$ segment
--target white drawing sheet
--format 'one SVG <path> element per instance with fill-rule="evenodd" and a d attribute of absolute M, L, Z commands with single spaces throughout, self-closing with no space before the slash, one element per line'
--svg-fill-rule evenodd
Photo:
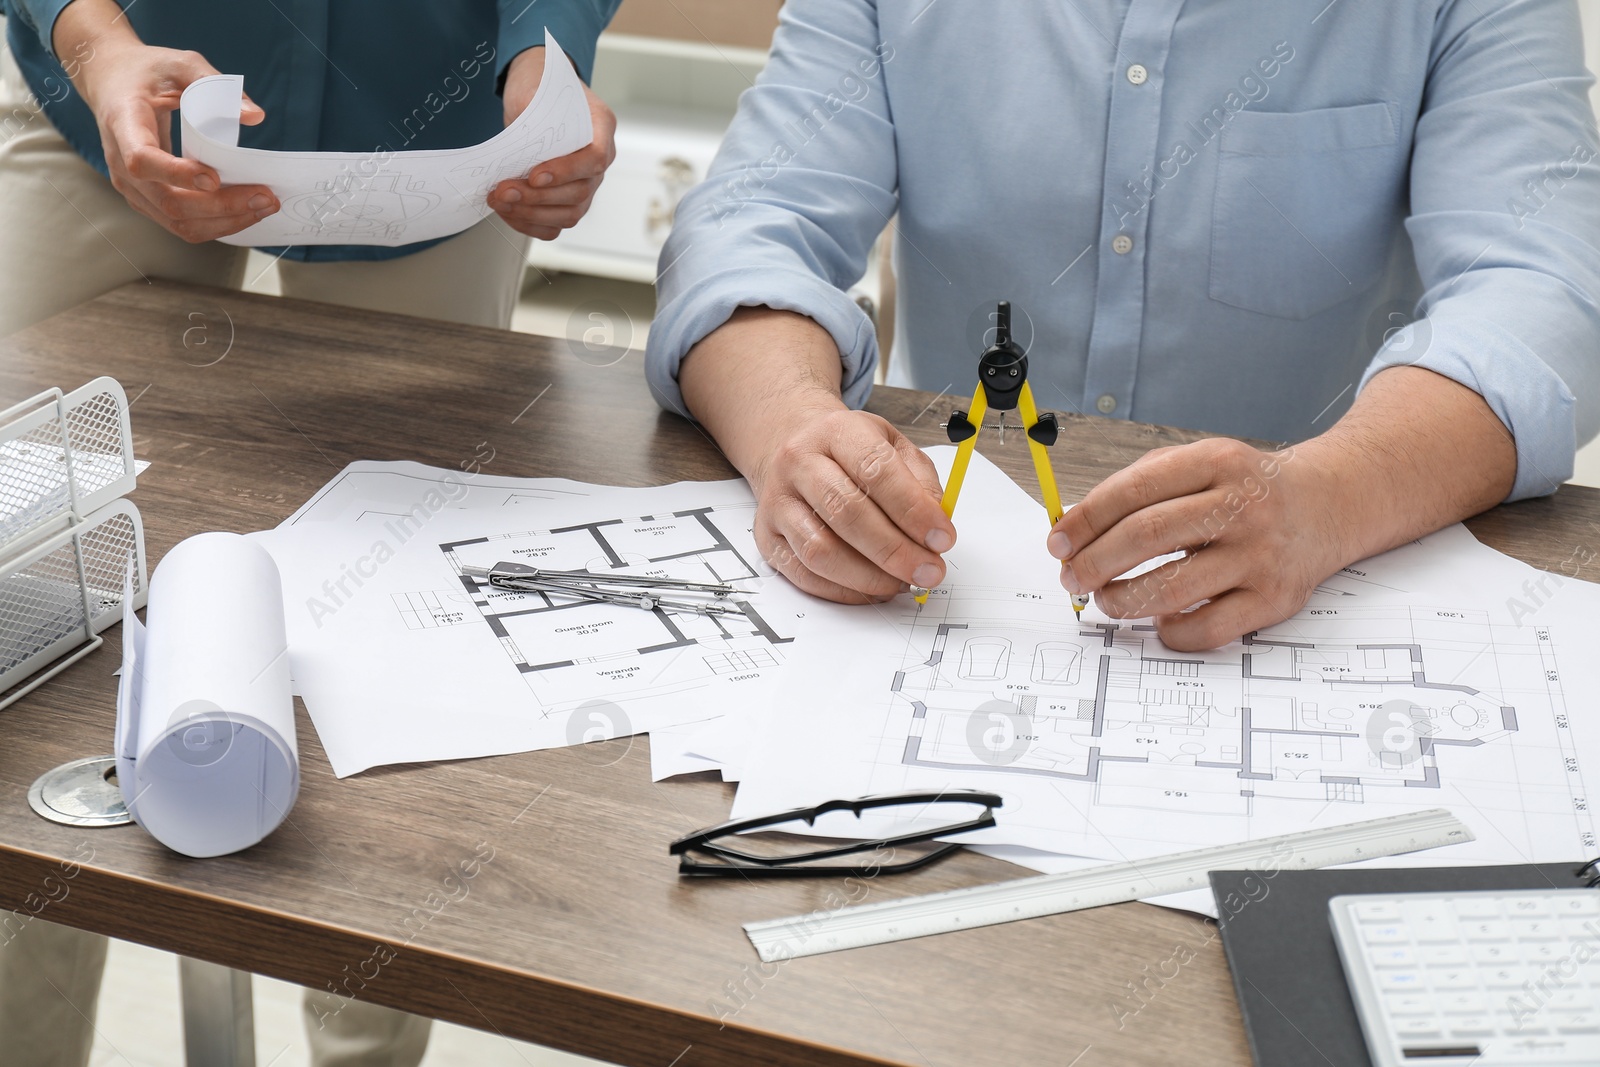
<path fill-rule="evenodd" d="M 242 76 L 223 74 L 199 79 L 187 86 L 180 99 L 183 155 L 214 167 L 224 185 L 261 184 L 270 187 L 281 203 L 280 211 L 221 241 L 240 246 L 351 244 L 394 246 L 456 235 L 491 214 L 486 194 L 501 181 L 523 175 L 539 163 L 579 150 L 593 141 L 592 123 L 582 82 L 556 40 L 546 32 L 547 58 L 541 83 L 528 107 L 505 129 L 480 145 L 456 149 L 394 152 L 382 147 L 366 152 L 283 152 L 239 147 L 239 113 L 244 88 Z"/>
<path fill-rule="evenodd" d="M 609 488 L 562 478 L 534 478 L 489 474 L 483 468 L 494 460 L 494 451 L 484 443 L 457 469 L 435 467 L 411 461 L 352 461 L 281 524 L 280 528 L 311 522 L 388 522 L 429 517 L 443 508 L 486 509 L 520 505 L 539 505 L 596 499 Z"/>
<path fill-rule="evenodd" d="M 1593 717 L 1568 702 L 1600 686 L 1591 652 L 1600 588 L 1533 570 L 1483 547 L 1459 526 L 1339 573 L 1292 619 L 1211 653 L 1176 653 L 1160 642 L 1149 620 L 1110 620 L 1092 606 L 1077 620 L 1042 544 L 1045 526 L 1039 506 L 993 466 L 976 456 L 957 512 L 958 544 L 948 555 L 949 577 L 921 610 L 908 598 L 872 607 L 818 605 L 773 702 L 754 722 L 732 816 L 744 817 L 834 798 L 908 789 L 981 788 L 1004 795 L 998 826 L 968 839 L 1113 862 L 1433 807 L 1447 807 L 1475 830 L 1477 842 L 1395 863 L 1563 861 L 1594 854 L 1595 830 L 1584 777 L 1600 774 Z M 1039 551 L 1015 544 L 1037 525 Z M 930 452 L 947 469 L 950 449 Z M 904 829 L 881 820 L 875 830 Z"/>
<path fill-rule="evenodd" d="M 1323 583 L 1323 592 L 1339 596 L 1378 595 L 1408 596 L 1426 588 L 1430 597 L 1450 601 L 1476 595 L 1476 577 L 1483 568 L 1501 568 L 1510 584 L 1523 580 L 1530 568 L 1481 545 L 1462 524 L 1455 524 L 1416 542 L 1346 568 Z M 1015 583 L 1016 589 L 1058 589 L 1056 566 L 1043 547 L 1045 511 L 979 454 L 973 460 L 983 468 L 976 491 L 967 491 L 957 517 L 964 550 L 948 560 L 952 569 L 962 567 L 962 559 L 984 544 L 995 558 L 983 562 L 993 580 Z M 652 742 L 652 756 L 664 770 L 671 765 L 699 771 L 708 763 L 716 766 L 725 781 L 740 781 L 744 759 L 761 719 L 760 715 L 721 716 Z M 944 473 L 955 450 L 938 446 L 926 451 Z M 992 553 L 997 537 L 1016 539 L 1020 530 L 1023 541 L 1015 552 Z M 1181 555 L 1174 553 L 1135 567 L 1123 577 L 1141 574 Z M 679 745 L 670 758 L 657 750 L 668 743 Z M 1028 547 L 1029 530 L 1040 534 L 1032 552 Z M 1004 578 L 995 577 L 993 568 L 1004 561 Z M 836 608 L 818 602 L 823 614 L 831 616 Z M 1472 567 L 1463 567 L 1463 554 L 1472 558 Z"/>
<path fill-rule="evenodd" d="M 767 569 L 752 544 L 753 500 L 744 482 L 688 483 L 644 489 L 608 489 L 596 497 L 473 508 L 439 507 L 385 514 L 430 481 L 423 477 L 375 508 L 342 491 L 321 495 L 318 510 L 347 516 L 345 522 L 306 519 L 255 535 L 274 557 L 282 573 L 293 675 L 337 775 L 346 776 L 377 765 L 524 751 L 700 722 L 714 715 L 758 707 L 812 600 Z M 736 614 L 721 616 L 591 603 L 499 590 L 466 571 L 503 562 L 726 580 L 738 587 Z"/>

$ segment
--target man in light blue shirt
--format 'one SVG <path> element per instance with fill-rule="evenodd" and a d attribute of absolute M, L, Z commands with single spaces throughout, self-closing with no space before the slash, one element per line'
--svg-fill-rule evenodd
<path fill-rule="evenodd" d="M 1097 487 L 1050 534 L 1066 589 L 1093 594 L 1111 616 L 1157 615 L 1162 637 L 1175 648 L 1209 647 L 1296 612 L 1319 581 L 1343 565 L 1504 501 L 1552 492 L 1570 474 L 1576 445 L 1600 429 L 1600 164 L 1573 0 L 1279 0 L 1271 5 L 1199 0 L 789 0 L 768 69 L 745 97 L 710 178 L 684 200 L 661 260 L 660 309 L 650 337 L 649 375 L 662 405 L 699 418 L 757 489 L 761 548 L 800 587 L 837 599 L 881 597 L 939 581 L 955 529 L 941 512 L 933 468 L 883 421 L 861 412 L 878 358 L 873 328 L 843 291 L 862 274 L 873 239 L 897 211 L 898 307 L 890 383 L 958 393 L 968 388 L 995 302 L 1010 299 L 1040 406 L 1301 444 L 1272 454 L 1223 440 L 1152 452 Z M 1135 563 L 1181 548 L 1189 557 L 1134 583 L 1112 580 Z"/>

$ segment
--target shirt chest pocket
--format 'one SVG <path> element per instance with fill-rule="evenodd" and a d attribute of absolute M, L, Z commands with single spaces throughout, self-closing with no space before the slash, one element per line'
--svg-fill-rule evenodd
<path fill-rule="evenodd" d="M 1287 319 L 1305 319 L 1369 289 L 1382 275 L 1401 214 L 1407 153 L 1400 151 L 1393 115 L 1388 104 L 1374 103 L 1292 113 L 1238 112 L 1221 135 L 1213 213 L 1209 297 L 1228 305 Z"/>

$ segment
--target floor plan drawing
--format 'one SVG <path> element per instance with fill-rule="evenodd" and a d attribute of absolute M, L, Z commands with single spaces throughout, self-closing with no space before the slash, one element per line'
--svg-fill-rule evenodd
<path fill-rule="evenodd" d="M 1061 595 L 971 586 L 936 590 L 922 609 L 908 602 L 879 613 L 873 636 L 818 624 L 795 661 L 794 671 L 836 662 L 842 685 L 878 694 L 837 710 L 805 707 L 806 726 L 838 735 L 827 772 L 812 772 L 805 787 L 842 796 L 933 788 L 992 789 L 1006 798 L 1000 829 L 984 840 L 1109 859 L 1200 843 L 1237 840 L 1409 810 L 1442 807 L 1470 814 L 1490 855 L 1580 854 L 1596 845 L 1577 727 L 1568 717 L 1557 643 L 1548 628 L 1509 625 L 1491 610 L 1439 609 L 1357 593 L 1318 594 L 1301 614 L 1217 650 L 1186 654 L 1164 646 L 1150 620 L 1114 620 L 1092 609 L 1077 619 Z M 736 814 L 794 803 L 800 788 L 767 791 L 758 783 Z M 772 748 L 785 755 L 804 743 L 797 732 Z M 794 695 L 784 721 L 802 714 Z"/>
<path fill-rule="evenodd" d="M 409 627 L 454 625 L 462 602 L 486 625 L 549 715 L 602 691 L 612 700 L 634 693 L 680 691 L 756 680 L 781 665 L 783 647 L 794 639 L 780 606 L 773 622 L 758 602 L 773 573 L 755 554 L 748 531 L 754 515 L 754 504 L 708 507 L 447 542 L 439 546 L 460 582 L 459 592 L 397 594 L 394 601 Z M 467 569 L 493 567 L 585 570 L 731 583 L 741 590 L 726 602 L 737 610 L 728 614 L 706 614 L 660 607 L 648 610 L 496 588 Z"/>
<path fill-rule="evenodd" d="M 426 592 L 392 593 L 392 598 L 406 626 L 410 629 L 424 629 L 457 625 L 469 622 L 476 614 L 474 602 L 469 593 Z"/>
<path fill-rule="evenodd" d="M 1385 865 L 1567 861 L 1599 854 L 1589 785 L 1600 772 L 1600 721 L 1591 711 L 1600 671 L 1592 646 L 1600 589 L 1570 580 L 1529 608 L 1525 590 L 1557 579 L 1486 548 L 1464 527 L 1451 527 L 1343 569 L 1321 582 L 1294 614 L 1211 650 L 1183 652 L 1162 643 L 1158 620 L 1111 618 L 1098 598 L 1078 617 L 1059 583 L 1059 563 L 1018 534 L 1043 529 L 1036 503 L 998 470 L 973 462 L 957 517 L 961 538 L 946 555 L 947 579 L 919 606 L 909 596 L 871 607 L 828 605 L 814 608 L 771 702 L 750 726 L 731 817 L 745 818 L 836 798 L 911 791 L 979 790 L 1000 795 L 995 826 L 961 835 L 968 844 L 1003 847 L 1005 858 L 1048 871 L 1063 859 L 1123 861 L 1441 808 L 1466 823 L 1474 837 L 1437 852 L 1385 859 Z M 920 813 L 862 817 L 849 827 L 858 836 L 885 837 L 939 825 Z M 818 823 L 820 835 L 844 829 Z"/>
<path fill-rule="evenodd" d="M 895 673 L 891 686 L 912 708 L 903 761 L 912 766 L 963 767 L 1097 784 L 1098 802 L 1183 810 L 1244 811 L 1256 796 L 1359 802 L 1369 788 L 1438 788 L 1441 754 L 1447 747 L 1488 745 L 1517 729 L 1516 709 L 1468 685 L 1430 679 L 1423 643 L 1375 644 L 1341 633 L 1328 616 L 1325 636 L 1297 640 L 1247 635 L 1243 653 L 1222 662 L 1167 650 L 1150 625 L 1068 624 L 1059 633 L 1019 635 L 968 623 L 938 624 L 926 662 Z M 986 699 L 999 714 L 989 726 L 1005 735 L 998 754 L 972 741 L 971 720 Z M 1177 772 L 1191 788 L 1173 790 L 1171 775 L 1148 776 L 1151 767 Z M 1142 785 L 1117 764 L 1140 764 Z"/>

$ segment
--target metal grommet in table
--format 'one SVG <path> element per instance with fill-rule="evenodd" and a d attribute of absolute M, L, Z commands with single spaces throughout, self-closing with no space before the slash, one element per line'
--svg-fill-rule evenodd
<path fill-rule="evenodd" d="M 124 825 L 131 822 L 120 787 L 115 778 L 116 764 L 113 755 L 74 760 L 49 771 L 34 782 L 29 791 L 29 802 L 34 811 L 45 819 L 61 824 L 87 827 Z"/>

